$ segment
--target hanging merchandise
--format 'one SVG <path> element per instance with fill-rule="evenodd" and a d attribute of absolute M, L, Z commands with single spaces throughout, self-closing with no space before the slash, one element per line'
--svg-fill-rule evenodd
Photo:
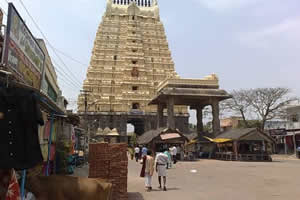
<path fill-rule="evenodd" d="M 44 143 L 46 144 L 41 145 L 41 149 L 43 158 L 44 158 L 43 161 L 47 161 L 48 157 L 47 159 L 48 153 L 48 143 Z"/>
<path fill-rule="evenodd" d="M 46 122 L 44 131 L 44 135 L 43 136 L 44 140 L 48 140 L 50 135 L 50 127 L 51 121 L 50 120 Z"/>
<path fill-rule="evenodd" d="M 11 170 L 1 170 L 0 168 L 0 200 L 5 199 L 7 192 L 10 180 L 11 174 Z"/>
<path fill-rule="evenodd" d="M 9 200 L 21 200 L 21 194 L 19 185 L 17 180 L 16 173 L 14 170 L 0 170 L 0 199 Z"/>
<path fill-rule="evenodd" d="M 38 102 L 33 92 L 29 89 L 14 87 L 0 87 L 0 126 L 1 130 L 0 139 L 0 156 L 1 160 L 0 165 L 0 169 L 9 169 L 13 168 L 18 170 L 31 168 L 43 161 L 43 159 L 40 147 L 38 133 L 38 125 L 44 125 L 42 114 L 40 110 Z"/>
<path fill-rule="evenodd" d="M 6 200 L 21 200 L 21 195 L 20 188 L 16 175 L 16 173 L 13 169 L 12 171 L 12 175 L 9 183 L 8 192 L 7 190 Z"/>
<path fill-rule="evenodd" d="M 39 129 L 39 134 L 40 144 L 44 144 L 45 141 L 44 137 L 46 125 L 46 123 L 45 124 L 44 126 L 40 126 Z M 42 111 L 42 115 L 44 122 L 48 122 L 47 121 L 47 117 L 48 115 L 47 113 Z"/>

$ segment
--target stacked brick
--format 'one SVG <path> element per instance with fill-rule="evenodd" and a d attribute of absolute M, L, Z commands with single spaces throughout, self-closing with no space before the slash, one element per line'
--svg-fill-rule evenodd
<path fill-rule="evenodd" d="M 89 157 L 89 178 L 100 178 L 104 179 L 113 184 L 113 196 L 112 200 L 128 200 L 127 188 L 128 168 L 127 144 L 116 144 L 100 143 L 95 144 L 90 144 Z"/>

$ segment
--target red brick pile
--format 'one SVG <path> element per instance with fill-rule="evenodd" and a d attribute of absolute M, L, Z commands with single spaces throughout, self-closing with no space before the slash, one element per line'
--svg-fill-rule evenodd
<path fill-rule="evenodd" d="M 113 184 L 113 196 L 112 200 L 127 200 L 128 198 L 127 189 L 128 167 L 127 148 L 127 144 L 116 144 L 100 143 L 95 144 L 89 144 L 89 178 L 100 178 L 108 180 L 109 182 Z"/>

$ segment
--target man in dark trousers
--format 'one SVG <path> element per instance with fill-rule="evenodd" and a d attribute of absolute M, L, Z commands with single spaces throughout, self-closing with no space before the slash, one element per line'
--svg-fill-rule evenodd
<path fill-rule="evenodd" d="M 137 163 L 140 157 L 140 149 L 137 145 L 134 150 L 135 152 L 135 157 Z"/>

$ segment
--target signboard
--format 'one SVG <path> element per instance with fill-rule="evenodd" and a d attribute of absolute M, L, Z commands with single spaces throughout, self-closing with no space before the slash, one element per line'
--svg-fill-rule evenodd
<path fill-rule="evenodd" d="M 6 38 L 5 49 L 4 61 L 7 67 L 15 73 L 19 79 L 21 79 L 25 84 L 40 90 L 41 84 L 41 79 L 44 68 L 44 64 L 45 56 L 42 50 L 28 28 L 15 8 L 12 3 L 9 3 Z"/>

